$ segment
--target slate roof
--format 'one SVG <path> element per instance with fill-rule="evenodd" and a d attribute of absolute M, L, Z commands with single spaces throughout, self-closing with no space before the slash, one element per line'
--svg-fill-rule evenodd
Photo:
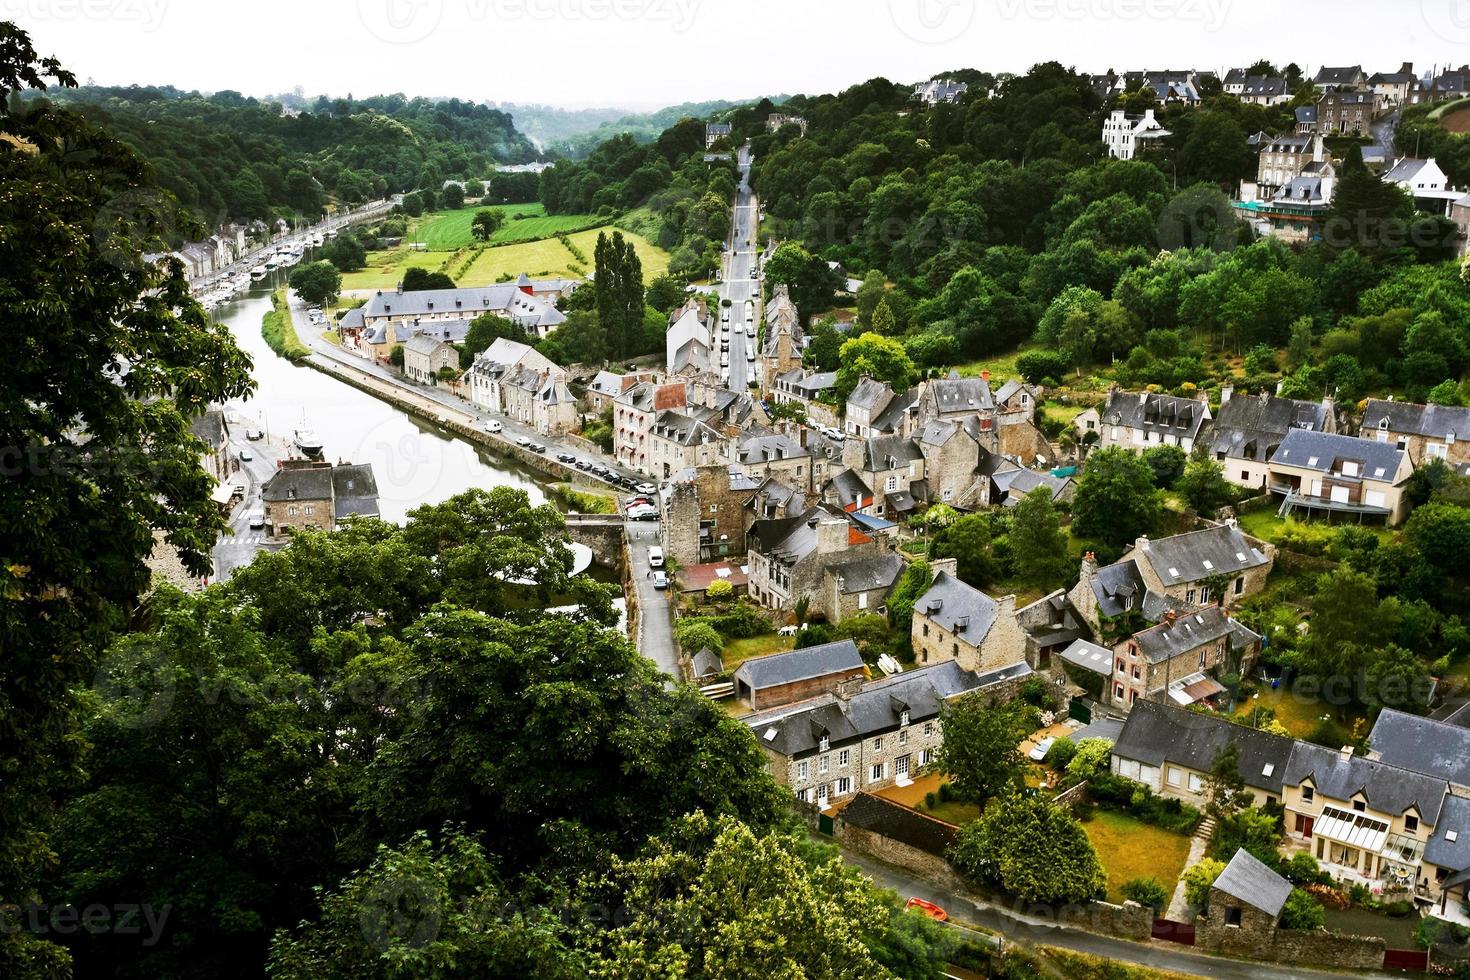
<path fill-rule="evenodd" d="M 795 382 L 794 387 L 812 397 L 835 386 L 836 380 L 836 371 L 812 373 Z"/>
<path fill-rule="evenodd" d="M 861 672 L 865 666 L 855 643 L 849 639 L 746 660 L 737 669 L 734 676 L 753 690 L 758 691 L 806 680 L 842 673 Z"/>
<path fill-rule="evenodd" d="M 1345 802 L 1361 791 L 1370 808 L 1389 814 L 1400 814 L 1415 807 L 1425 823 L 1435 826 L 1448 786 L 1446 780 L 1411 771 L 1358 755 L 1344 756 L 1340 751 L 1299 741 L 1294 747 L 1285 776 L 1287 782 L 1296 786 L 1309 777 L 1318 792 Z"/>
<path fill-rule="evenodd" d="M 1244 849 L 1240 848 L 1216 880 L 1213 887 L 1273 917 L 1279 914 L 1293 887 L 1290 882 L 1267 866 Z"/>
<path fill-rule="evenodd" d="M 1139 612 L 1151 621 L 1156 621 L 1169 606 L 1164 597 L 1148 591 L 1136 563 L 1132 559 L 1099 568 L 1093 575 L 1092 588 L 1101 615 L 1111 618 L 1132 611 Z"/>
<path fill-rule="evenodd" d="M 1196 649 L 1203 645 L 1231 635 L 1231 621 L 1224 611 L 1217 606 L 1208 606 L 1178 617 L 1172 625 L 1166 621 L 1134 634 L 1132 640 L 1149 663 L 1156 664 Z"/>
<path fill-rule="evenodd" d="M 1144 542 L 1144 547 L 1135 549 L 1132 556 L 1135 560 L 1147 560 L 1165 587 L 1197 581 L 1216 574 L 1232 575 L 1267 564 L 1270 560 L 1256 542 L 1234 525 L 1225 524 L 1214 527 Z"/>
<path fill-rule="evenodd" d="M 1420 158 L 1402 158 L 1381 178 L 1386 182 L 1391 183 L 1410 183 L 1426 165 L 1430 161 Z"/>
<path fill-rule="evenodd" d="M 960 636 L 973 645 L 978 645 L 988 633 L 998 617 L 1000 605 L 983 592 L 968 585 L 946 571 L 941 571 L 936 575 L 930 588 L 915 602 L 914 611 L 925 616 L 946 631 Z"/>
<path fill-rule="evenodd" d="M 1361 475 L 1365 479 L 1394 483 L 1404 453 L 1394 445 L 1343 435 L 1294 430 L 1289 432 L 1271 458 L 1270 462 L 1323 472 L 1332 472 L 1338 460 L 1360 461 L 1363 465 Z"/>
<path fill-rule="evenodd" d="M 1443 779 L 1458 786 L 1470 786 L 1470 730 L 1448 723 L 1385 708 L 1381 712 L 1369 736 L 1370 749 L 1385 763 Z"/>
<path fill-rule="evenodd" d="M 1443 439 L 1451 435 L 1461 438 L 1470 438 L 1470 408 L 1421 404 L 1371 399 L 1367 403 L 1361 432 L 1366 436 L 1369 431 L 1382 429 L 1387 431 Z"/>
<path fill-rule="evenodd" d="M 692 659 L 692 665 L 693 673 L 696 678 L 704 678 L 719 675 L 723 670 L 723 662 L 718 654 L 708 647 L 704 647 L 695 654 Z"/>
<path fill-rule="evenodd" d="M 870 437 L 863 442 L 863 469 L 867 472 L 876 472 L 894 468 L 888 463 L 891 458 L 899 467 L 923 458 L 922 452 L 914 440 L 896 435 L 881 435 Z"/>
<path fill-rule="evenodd" d="M 1434 825 L 1434 834 L 1426 844 L 1423 854 L 1424 861 L 1438 867 L 1459 871 L 1470 868 L 1470 800 L 1457 796 L 1450 796 L 1445 799 L 1440 818 Z"/>
<path fill-rule="evenodd" d="M 600 370 L 594 377 L 589 387 L 590 390 L 609 397 L 616 397 L 622 390 L 623 376 L 607 370 Z"/>
<path fill-rule="evenodd" d="M 1287 94 L 1287 87 L 1286 80 L 1282 78 L 1270 78 L 1259 76 L 1251 76 L 1245 80 L 1241 94 L 1244 97 L 1268 98 L 1281 96 Z"/>
<path fill-rule="evenodd" d="M 334 514 L 338 522 L 347 516 L 379 517 L 378 490 L 371 464 L 340 464 L 332 467 L 332 479 L 334 498 Z"/>
<path fill-rule="evenodd" d="M 829 572 L 842 577 L 841 591 L 844 595 L 891 588 L 906 569 L 907 563 L 896 552 L 885 552 L 878 555 L 853 560 L 839 561 L 828 566 Z"/>
<path fill-rule="evenodd" d="M 447 342 L 424 333 L 418 333 L 413 336 L 403 345 L 405 352 L 412 352 L 425 355 L 432 355 L 440 346 Z"/>
<path fill-rule="evenodd" d="M 1111 391 L 1100 417 L 1102 424 L 1122 426 L 1145 431 L 1172 434 L 1179 438 L 1195 438 L 1208 417 L 1208 406 L 1199 400 L 1145 392 L 1139 393 Z"/>
<path fill-rule="evenodd" d="M 1221 718 L 1146 700 L 1138 700 L 1132 707 L 1114 747 L 1114 756 L 1158 767 L 1168 762 L 1200 772 L 1209 772 L 1220 751 L 1234 740 L 1240 752 L 1240 774 L 1244 783 L 1279 797 L 1293 746 L 1293 739 L 1234 724 Z"/>
<path fill-rule="evenodd" d="M 944 856 L 957 839 L 958 833 L 953 826 L 886 799 L 861 792 L 841 810 L 840 819 L 845 823 L 899 842 L 936 856 Z"/>
<path fill-rule="evenodd" d="M 659 412 L 655 419 L 652 431 L 653 435 L 673 442 L 681 446 L 718 443 L 724 440 L 724 435 L 708 425 L 679 411 L 668 410 Z"/>
<path fill-rule="evenodd" d="M 917 403 L 919 390 L 914 388 L 902 393 L 897 393 L 871 422 L 871 427 L 877 431 L 887 433 L 896 431 L 903 417 Z"/>
<path fill-rule="evenodd" d="M 565 321 L 565 316 L 546 300 L 524 293 L 511 282 L 481 287 L 409 291 L 403 292 L 378 290 L 362 308 L 365 321 L 385 317 L 426 317 L 451 312 L 468 319 L 485 312 L 496 312 L 522 323 L 547 328 L 553 327 Z"/>
<path fill-rule="evenodd" d="M 1007 507 L 1015 507 L 1025 495 L 1038 488 L 1045 487 L 1050 491 L 1052 499 L 1056 500 L 1068 487 L 1072 482 L 1070 478 L 1057 478 L 1049 472 L 1040 472 L 1014 466 L 998 468 L 990 477 L 1003 497 L 1002 504 Z"/>
<path fill-rule="evenodd" d="M 849 409 L 854 407 L 866 410 L 870 413 L 882 410 L 894 396 L 891 387 L 885 383 L 877 381 L 869 377 L 862 377 L 854 388 L 847 401 Z"/>
<path fill-rule="evenodd" d="M 1081 669 L 1106 676 L 1112 676 L 1113 651 L 1083 639 L 1078 639 L 1060 652 L 1059 656 L 1065 661 Z"/>
<path fill-rule="evenodd" d="M 1283 398 L 1268 394 L 1263 396 L 1240 395 L 1231 398 L 1222 405 L 1214 422 L 1210 452 L 1216 454 L 1224 452 L 1229 458 L 1266 462 L 1274 449 L 1291 429 L 1296 428 L 1325 431 L 1331 421 L 1331 409 L 1325 403 Z"/>
<path fill-rule="evenodd" d="M 995 401 L 987 381 L 981 378 L 964 378 L 954 377 L 929 381 L 938 409 L 941 413 L 970 412 L 995 409 Z"/>
<path fill-rule="evenodd" d="M 868 682 L 846 702 L 830 693 L 795 704 L 759 712 L 742 719 L 751 729 L 760 745 L 789 758 L 816 753 L 824 735 L 833 746 L 851 743 L 875 733 L 898 729 L 902 712 L 908 711 L 911 723 L 937 718 L 942 704 L 951 698 L 1031 674 L 1031 670 L 1024 662 L 982 675 L 967 671 L 952 660 Z"/>
<path fill-rule="evenodd" d="M 1310 106 L 1302 106 L 1295 109 L 1295 119 L 1298 124 L 1315 124 L 1318 120 L 1318 111 L 1316 105 Z"/>
<path fill-rule="evenodd" d="M 1341 85 L 1354 84 L 1363 74 L 1361 66 L 1351 66 L 1349 67 L 1322 67 L 1313 79 L 1315 85 Z"/>
<path fill-rule="evenodd" d="M 333 476 L 331 466 L 281 468 L 267 480 L 262 489 L 262 500 L 268 502 L 281 502 L 293 500 L 331 500 L 333 496 Z"/>
<path fill-rule="evenodd" d="M 839 504 L 845 508 L 851 506 L 862 506 L 865 499 L 871 500 L 873 493 L 856 472 L 850 469 L 845 469 L 833 475 L 829 481 L 829 485 L 837 497 Z"/>
<path fill-rule="evenodd" d="M 228 427 L 223 409 L 211 408 L 190 422 L 190 433 L 212 447 L 217 447 L 228 440 Z"/>
<path fill-rule="evenodd" d="M 810 457 L 810 452 L 791 436 L 778 432 L 749 434 L 740 440 L 738 448 L 738 458 L 741 463 L 757 464 L 766 462 Z"/>

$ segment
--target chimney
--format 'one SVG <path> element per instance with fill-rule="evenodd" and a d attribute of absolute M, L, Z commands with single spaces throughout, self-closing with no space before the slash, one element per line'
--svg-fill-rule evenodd
<path fill-rule="evenodd" d="M 1150 543 L 1147 536 L 1140 536 L 1135 540 L 1134 547 L 1137 550 L 1146 552 L 1150 550 Z"/>
<path fill-rule="evenodd" d="M 935 578 L 942 572 L 946 572 L 952 577 L 958 578 L 957 572 L 958 558 L 945 558 L 943 559 L 933 559 L 929 561 L 930 570 L 932 575 L 931 582 Z"/>
<path fill-rule="evenodd" d="M 1350 759 L 1353 755 L 1354 751 L 1353 745 L 1344 745 L 1339 749 L 1341 759 L 1345 761 Z"/>
<path fill-rule="evenodd" d="M 1221 386 L 1220 391 L 1220 403 L 1222 408 L 1228 403 L 1233 393 L 1233 385 L 1226 383 Z"/>
<path fill-rule="evenodd" d="M 1177 620 L 1177 613 L 1171 609 L 1164 612 L 1163 621 L 1166 629 L 1171 628 L 1174 626 Z"/>
<path fill-rule="evenodd" d="M 845 679 L 837 683 L 833 692 L 838 699 L 845 702 L 850 701 L 854 695 L 861 692 L 864 682 L 864 678 L 860 676 Z"/>
<path fill-rule="evenodd" d="M 981 380 L 988 383 L 990 379 L 990 373 L 988 369 L 983 369 L 980 373 Z"/>

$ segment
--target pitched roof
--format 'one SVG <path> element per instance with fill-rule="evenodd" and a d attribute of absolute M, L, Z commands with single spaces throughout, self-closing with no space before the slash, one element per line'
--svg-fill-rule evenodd
<path fill-rule="evenodd" d="M 589 385 L 589 390 L 605 395 L 614 397 L 621 393 L 624 376 L 607 370 L 599 370 Z"/>
<path fill-rule="evenodd" d="M 804 680 L 863 670 L 863 661 L 855 643 L 848 639 L 747 660 L 736 670 L 735 677 L 755 691 L 776 687 Z"/>
<path fill-rule="evenodd" d="M 1111 392 L 1100 416 L 1102 423 L 1149 431 L 1166 432 L 1182 438 L 1193 438 L 1209 416 L 1208 406 L 1202 401 L 1146 392 L 1136 393 L 1115 390 Z"/>
<path fill-rule="evenodd" d="M 1454 871 L 1462 871 L 1470 867 L 1470 799 L 1452 795 L 1445 799 L 1439 820 L 1434 824 L 1434 834 L 1425 845 L 1423 856 L 1425 862 Z"/>
<path fill-rule="evenodd" d="M 1217 606 L 1209 606 L 1177 617 L 1172 624 L 1167 620 L 1135 634 L 1132 639 L 1149 663 L 1157 664 L 1194 650 L 1205 644 L 1213 642 L 1231 635 L 1231 622 L 1227 614 Z"/>
<path fill-rule="evenodd" d="M 1231 398 L 1222 405 L 1215 419 L 1210 453 L 1225 453 L 1229 458 L 1254 460 L 1265 462 L 1287 432 L 1294 428 L 1324 431 L 1331 420 L 1331 408 L 1325 403 L 1284 398 L 1267 394 L 1259 396 L 1240 395 Z"/>
<path fill-rule="evenodd" d="M 377 291 L 362 308 L 364 317 L 369 320 L 384 317 L 420 317 L 450 313 L 469 318 L 485 312 L 497 312 L 521 323 L 549 327 L 565 322 L 566 316 L 544 299 L 524 293 L 511 282 L 481 287 L 406 291 Z"/>
<path fill-rule="evenodd" d="M 1446 780 L 1454 785 L 1470 787 L 1470 729 L 1385 707 L 1381 712 L 1369 736 L 1372 753 L 1386 763 Z"/>
<path fill-rule="evenodd" d="M 1293 739 L 1241 726 L 1217 717 L 1147 700 L 1134 702 L 1113 750 L 1115 756 L 1157 767 L 1168 762 L 1200 772 L 1209 772 L 1220 753 L 1233 741 L 1239 748 L 1239 773 L 1245 784 L 1279 796 L 1293 746 Z"/>
<path fill-rule="evenodd" d="M 224 411 L 217 408 L 210 408 L 190 422 L 190 433 L 213 447 L 217 447 L 228 439 L 228 428 Z"/>
<path fill-rule="evenodd" d="M 1279 914 L 1293 887 L 1291 883 L 1252 855 L 1245 848 L 1240 848 L 1214 883 L 1213 887 L 1252 906 L 1274 917 Z"/>
<path fill-rule="evenodd" d="M 916 404 L 920 390 L 916 387 L 900 393 L 896 393 L 884 408 L 871 421 L 871 428 L 879 432 L 894 432 L 905 414 Z"/>
<path fill-rule="evenodd" d="M 994 398 L 987 381 L 981 378 L 964 378 L 954 377 L 929 381 L 929 386 L 939 411 L 943 413 L 991 410 L 995 407 Z"/>
<path fill-rule="evenodd" d="M 1361 66 L 1351 66 L 1347 67 L 1321 67 L 1314 78 L 1314 84 L 1327 84 L 1332 85 L 1353 84 L 1363 73 Z"/>
<path fill-rule="evenodd" d="M 937 856 L 944 856 L 959 836 L 955 827 L 890 800 L 861 792 L 843 808 L 839 818 L 845 823 L 899 842 Z"/>
<path fill-rule="evenodd" d="M 1362 478 L 1394 483 L 1404 455 L 1395 445 L 1343 435 L 1313 432 L 1298 429 L 1289 432 L 1271 458 L 1270 462 L 1324 472 L 1331 472 L 1339 459 L 1362 462 Z"/>
<path fill-rule="evenodd" d="M 840 591 L 844 594 L 853 594 L 891 588 L 907 567 L 907 563 L 895 552 L 888 551 L 877 555 L 852 559 L 840 558 L 827 566 L 827 571 L 840 579 Z"/>
<path fill-rule="evenodd" d="M 849 396 L 847 402 L 849 410 L 853 408 L 863 409 L 871 413 L 881 411 L 895 395 L 892 388 L 887 384 L 865 376 L 861 378 Z"/>
<path fill-rule="evenodd" d="M 914 611 L 926 617 L 948 632 L 957 634 L 973 645 L 978 645 L 988 633 L 999 615 L 999 605 L 994 599 L 960 580 L 946 571 L 940 571 L 935 577 L 931 586 L 915 603 Z"/>
<path fill-rule="evenodd" d="M 1154 540 L 1143 539 L 1142 546 L 1131 552 L 1134 559 L 1147 561 L 1166 587 L 1200 580 L 1216 574 L 1231 575 L 1267 564 L 1270 560 L 1259 542 L 1245 534 L 1236 525 L 1225 524 Z"/>
<path fill-rule="evenodd" d="M 1284 777 L 1289 784 L 1296 785 L 1309 778 L 1319 792 L 1345 802 L 1361 792 L 1369 807 L 1384 813 L 1398 815 L 1414 807 L 1427 824 L 1436 824 L 1448 787 L 1446 780 L 1419 773 L 1354 754 L 1346 756 L 1340 751 L 1305 742 L 1297 742 L 1294 748 Z"/>
<path fill-rule="evenodd" d="M 915 440 L 896 435 L 880 435 L 867 438 L 863 443 L 863 469 L 868 472 L 875 472 L 889 469 L 922 459 L 923 455 Z"/>
<path fill-rule="evenodd" d="M 431 355 L 447 342 L 436 337 L 423 333 L 417 333 L 403 345 L 405 352 L 412 352 L 425 355 Z"/>
<path fill-rule="evenodd" d="M 379 517 L 378 493 L 372 464 L 339 464 L 332 467 L 332 479 L 334 498 L 334 514 L 338 520 L 348 516 Z"/>
<path fill-rule="evenodd" d="M 1376 429 L 1443 439 L 1449 436 L 1470 438 L 1470 408 L 1450 406 L 1428 405 L 1373 399 L 1369 399 L 1365 410 L 1362 429 L 1364 433 Z"/>
<path fill-rule="evenodd" d="M 1059 654 L 1064 661 L 1084 670 L 1110 677 L 1112 672 L 1113 652 L 1108 649 L 1083 639 L 1079 639 L 1074 641 Z"/>
<path fill-rule="evenodd" d="M 262 500 L 269 502 L 281 502 L 293 500 L 331 500 L 333 496 L 333 475 L 331 466 L 307 466 L 278 469 L 262 487 Z"/>
<path fill-rule="evenodd" d="M 719 655 L 710 648 L 705 646 L 692 657 L 692 666 L 694 675 L 699 678 L 717 675 L 723 671 L 723 662 Z"/>

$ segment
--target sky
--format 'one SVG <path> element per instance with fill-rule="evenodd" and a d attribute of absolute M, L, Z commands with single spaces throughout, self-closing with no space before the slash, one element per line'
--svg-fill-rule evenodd
<path fill-rule="evenodd" d="M 1305 66 L 1360 64 L 1371 71 L 1470 62 L 1470 0 L 251 0 L 0 0 L 0 20 L 14 20 L 30 32 L 39 51 L 57 56 L 82 79 L 104 84 L 168 84 L 207 91 L 232 89 L 259 96 L 302 88 L 308 94 L 365 96 L 387 92 L 574 107 L 615 106 L 643 110 L 681 102 L 748 98 L 767 94 L 832 92 L 874 76 L 914 82 L 957 67 L 1018 72 L 1039 61 L 1057 60 L 1087 72 L 1148 68 L 1223 69 L 1262 58 Z"/>

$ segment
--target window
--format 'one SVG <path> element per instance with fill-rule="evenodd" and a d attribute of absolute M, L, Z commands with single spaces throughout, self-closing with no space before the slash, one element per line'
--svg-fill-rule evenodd
<path fill-rule="evenodd" d="M 1202 791 L 1203 787 L 1203 781 L 1201 776 L 1196 773 L 1190 773 L 1188 777 L 1188 787 L 1191 792 L 1197 793 Z"/>
<path fill-rule="evenodd" d="M 805 780 L 808 776 L 808 763 L 805 759 L 797 762 L 796 767 L 796 778 Z"/>
<path fill-rule="evenodd" d="M 1410 814 L 1406 814 L 1404 818 L 1404 828 L 1407 833 L 1417 833 L 1419 826 L 1419 820 L 1417 816 Z"/>
<path fill-rule="evenodd" d="M 1230 907 L 1226 909 L 1226 923 L 1227 927 L 1238 928 L 1241 926 L 1241 920 L 1242 916 L 1241 909 L 1237 907 Z"/>
<path fill-rule="evenodd" d="M 884 778 L 884 771 L 885 767 L 883 763 L 876 763 L 871 766 L 870 773 L 870 783 L 879 781 Z"/>
<path fill-rule="evenodd" d="M 298 515 L 298 509 L 296 505 L 288 505 L 287 510 L 287 515 L 293 517 Z"/>
<path fill-rule="evenodd" d="M 809 798 L 809 789 L 804 788 L 797 791 L 796 796 L 799 801 L 804 802 L 808 802 Z"/>
<path fill-rule="evenodd" d="M 1175 767 L 1169 767 L 1167 771 L 1167 781 L 1169 785 L 1178 787 L 1181 783 L 1181 771 Z"/>
<path fill-rule="evenodd" d="M 843 749 L 838 751 L 838 766 L 841 768 L 849 765 L 850 751 L 846 749 Z"/>
<path fill-rule="evenodd" d="M 920 754 L 920 765 L 925 766 L 930 765 L 934 759 L 934 749 L 923 749 Z"/>
<path fill-rule="evenodd" d="M 819 750 L 822 752 L 827 752 L 829 748 L 830 742 L 828 737 L 824 736 L 819 740 Z"/>
<path fill-rule="evenodd" d="M 1126 673 L 1127 668 L 1126 663 L 1121 657 L 1116 662 L 1116 668 L 1119 673 Z"/>
<path fill-rule="evenodd" d="M 1304 803 L 1311 803 L 1314 799 L 1314 788 L 1309 785 L 1303 785 L 1301 788 L 1301 798 Z"/>
<path fill-rule="evenodd" d="M 922 635 L 926 637 L 929 635 L 929 626 L 926 622 L 922 627 Z"/>
<path fill-rule="evenodd" d="M 1125 688 L 1121 685 L 1115 685 L 1115 695 L 1117 699 L 1121 701 L 1125 695 Z"/>
<path fill-rule="evenodd" d="M 873 738 L 873 744 L 872 746 L 874 751 L 881 751 L 882 747 L 882 740 L 881 736 Z"/>
<path fill-rule="evenodd" d="M 1196 589 L 1189 589 L 1187 592 L 1186 600 L 1190 605 L 1194 605 L 1196 601 Z"/>
<path fill-rule="evenodd" d="M 934 733 L 935 727 L 933 722 L 926 722 L 923 727 L 923 734 L 927 737 L 931 737 Z"/>
<path fill-rule="evenodd" d="M 314 515 L 314 505 L 307 504 L 309 505 L 304 505 L 304 512 L 305 516 L 309 517 Z"/>
<path fill-rule="evenodd" d="M 825 775 L 829 770 L 829 756 L 823 755 L 819 757 L 818 772 Z"/>
<path fill-rule="evenodd" d="M 858 608 L 865 611 L 868 607 L 868 594 L 865 592 L 858 594 Z"/>
<path fill-rule="evenodd" d="M 910 715 L 909 711 L 905 710 L 900 713 L 900 720 L 899 722 L 901 726 L 907 726 L 910 722 Z"/>
<path fill-rule="evenodd" d="M 898 733 L 898 744 L 902 746 L 907 744 L 908 731 L 903 730 Z"/>
<path fill-rule="evenodd" d="M 898 777 L 905 777 L 909 774 L 911 758 L 910 754 L 898 757 L 895 761 L 895 775 Z"/>
<path fill-rule="evenodd" d="M 1239 596 L 1243 594 L 1244 584 L 1244 576 L 1238 576 L 1234 583 L 1233 590 L 1235 595 Z"/>
<path fill-rule="evenodd" d="M 890 493 L 895 492 L 898 487 L 898 477 L 891 475 L 885 479 L 885 490 Z"/>
<path fill-rule="evenodd" d="M 1352 805 L 1355 812 L 1365 812 L 1366 807 L 1364 800 L 1354 800 Z"/>
<path fill-rule="evenodd" d="M 836 795 L 845 795 L 851 792 L 851 780 L 847 777 L 839 777 L 836 782 Z"/>

